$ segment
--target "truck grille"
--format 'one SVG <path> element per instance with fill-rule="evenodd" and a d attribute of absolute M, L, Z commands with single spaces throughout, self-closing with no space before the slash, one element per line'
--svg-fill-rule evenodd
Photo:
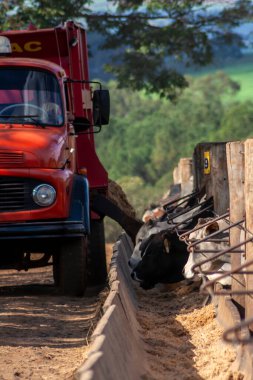
<path fill-rule="evenodd" d="M 32 197 L 32 192 L 33 188 L 39 184 L 40 182 L 26 178 L 0 177 L 0 212 L 21 211 L 38 208 L 40 207 L 34 203 Z"/>
<path fill-rule="evenodd" d="M 0 168 L 20 167 L 22 167 L 24 166 L 24 153 L 22 152 L 14 152 L 4 151 L 0 151 Z"/>

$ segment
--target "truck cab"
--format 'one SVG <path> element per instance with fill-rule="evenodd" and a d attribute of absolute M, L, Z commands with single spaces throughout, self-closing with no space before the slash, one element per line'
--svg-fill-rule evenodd
<path fill-rule="evenodd" d="M 4 32 L 0 34 L 0 232 L 1 247 L 0 254 L 0 269 L 13 268 L 19 270 L 52 265 L 55 283 L 63 294 L 83 295 L 87 286 L 88 260 L 92 262 L 91 278 L 97 282 L 103 281 L 106 277 L 106 268 L 102 217 L 90 208 L 90 200 L 94 194 L 107 194 L 108 176 L 96 153 L 93 134 L 109 121 L 109 93 L 97 82 L 90 83 L 88 72 L 88 56 L 85 30 L 79 24 L 69 21 L 56 28 Z"/>

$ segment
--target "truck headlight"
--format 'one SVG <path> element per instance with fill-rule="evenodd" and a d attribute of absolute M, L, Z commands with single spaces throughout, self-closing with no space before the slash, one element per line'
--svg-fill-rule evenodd
<path fill-rule="evenodd" d="M 50 185 L 46 184 L 42 184 L 40 185 L 35 187 L 32 194 L 34 202 L 40 206 L 45 206 L 43 207 L 49 206 L 53 204 L 56 198 L 56 192 L 54 188 Z"/>

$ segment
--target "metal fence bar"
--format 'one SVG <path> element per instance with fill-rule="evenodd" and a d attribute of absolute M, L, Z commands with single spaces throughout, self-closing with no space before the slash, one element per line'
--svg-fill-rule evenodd
<path fill-rule="evenodd" d="M 245 252 L 241 247 L 252 241 L 253 241 L 253 234 L 243 226 L 239 226 L 246 220 L 244 218 L 234 223 L 230 223 L 229 219 L 224 221 L 230 224 L 229 226 L 211 234 L 208 236 L 200 240 L 188 239 L 189 235 L 194 232 L 206 227 L 219 220 L 229 217 L 229 211 L 220 216 L 216 214 L 217 217 L 201 225 L 195 227 L 182 233 L 178 228 L 181 225 L 194 218 L 192 217 L 188 218 L 182 222 L 177 224 L 173 227 L 176 231 L 179 239 L 187 243 L 191 241 L 193 243 L 188 245 L 188 251 L 192 250 L 195 253 L 216 253 L 213 257 L 204 260 L 192 267 L 192 271 L 196 274 L 199 273 L 203 278 L 204 283 L 200 291 L 208 291 L 212 296 L 247 295 L 253 296 L 253 289 L 237 290 L 228 289 L 220 290 L 214 290 L 214 284 L 229 276 L 233 277 L 236 274 L 240 274 L 245 276 L 249 275 L 253 275 L 253 271 L 246 268 L 253 264 L 253 260 L 246 261 L 241 265 L 229 271 L 222 272 L 213 270 L 204 271 L 200 268 L 206 263 L 213 261 L 227 253 L 236 254 L 241 254 Z M 213 249 L 206 250 L 198 249 L 194 249 L 199 243 L 207 241 L 208 242 L 214 241 L 219 242 L 229 242 L 222 239 L 212 239 L 216 236 L 235 227 L 239 228 L 251 233 L 251 237 L 239 243 L 221 251 Z M 247 344 L 253 342 L 253 337 L 250 337 L 249 333 L 243 336 L 242 335 L 242 329 L 249 329 L 249 326 L 253 324 L 253 318 L 242 321 L 242 322 L 226 330 L 223 335 L 224 340 L 229 343 L 236 343 Z M 216 275 L 214 274 L 220 275 L 213 280 L 209 281 L 206 280 L 205 275 Z"/>
<path fill-rule="evenodd" d="M 211 238 L 218 235 L 219 234 L 232 228 L 244 222 L 244 219 L 241 220 L 236 222 L 229 225 L 229 226 L 215 232 L 201 239 L 200 239 L 193 243 L 188 246 L 188 251 L 195 246 L 200 243 L 206 241 L 212 241 L 208 238 Z M 221 238 L 219 241 L 223 241 Z"/>
<path fill-rule="evenodd" d="M 247 274 L 252 274 L 253 272 L 251 271 L 241 271 L 245 268 L 253 264 L 253 259 L 249 261 L 245 261 L 245 263 L 239 266 L 234 269 L 229 270 L 231 271 L 226 271 L 215 279 L 210 281 L 206 281 L 206 283 L 201 287 L 201 291 L 203 291 L 212 286 L 217 282 L 222 279 L 232 275 L 233 274 L 240 274 L 238 273 Z M 213 291 L 214 296 L 215 295 L 226 294 L 253 294 L 253 290 L 239 291 L 227 290 L 227 288 L 224 292 L 222 291 Z M 203 271 L 202 271 L 203 274 L 209 274 Z"/>
<path fill-rule="evenodd" d="M 176 224 L 170 229 L 173 230 L 177 229 L 180 225 L 184 224 L 189 221 L 198 216 L 202 214 L 206 211 L 212 208 L 213 208 L 213 204 L 210 205 L 196 213 L 190 217 L 187 218 L 183 221 Z"/>
<path fill-rule="evenodd" d="M 190 230 L 180 235 L 179 238 L 181 240 L 185 240 L 183 239 L 191 234 L 191 233 L 203 228 L 204 227 L 208 226 L 214 222 L 215 222 L 221 219 L 225 219 L 228 215 L 229 217 L 229 211 L 221 216 L 215 218 L 205 223 Z"/>
<path fill-rule="evenodd" d="M 253 318 L 249 318 L 251 319 L 244 320 L 241 322 L 232 327 L 227 329 L 223 334 L 223 338 L 227 343 L 240 344 L 249 344 L 253 342 L 253 337 L 251 336 L 250 335 L 248 331 L 247 330 L 246 337 L 242 337 L 243 334 L 242 329 L 246 329 L 245 328 L 249 329 L 249 327 L 253 322 Z"/>
<path fill-rule="evenodd" d="M 195 194 L 194 196 L 187 198 L 189 199 L 184 199 L 173 206 L 167 207 L 166 206 L 166 210 L 165 208 L 167 214 L 169 214 L 173 213 L 175 209 L 176 210 L 179 207 L 183 205 L 184 208 L 188 207 L 189 202 L 190 204 L 191 199 L 194 199 L 195 198 Z M 168 216 L 170 215 L 166 215 Z"/>
<path fill-rule="evenodd" d="M 199 253 L 215 253 L 220 252 L 220 249 L 200 249 L 202 250 L 198 249 L 199 250 L 195 249 L 192 253 L 196 254 Z M 244 250 L 234 250 L 233 253 L 243 253 L 246 251 Z"/>
<path fill-rule="evenodd" d="M 202 265 L 211 261 L 215 260 L 215 259 L 220 257 L 225 254 L 230 252 L 243 245 L 249 243 L 247 242 L 253 241 L 253 236 L 250 238 L 246 239 L 246 240 L 226 249 L 219 252 L 218 254 L 211 257 L 205 260 L 204 260 L 200 263 L 196 264 L 192 267 L 192 271 L 195 273 L 197 273 L 196 268 L 200 268 L 201 266 Z"/>
<path fill-rule="evenodd" d="M 231 270 L 227 271 L 223 271 L 221 272 L 220 270 L 208 271 L 204 271 L 201 273 L 208 275 L 221 273 L 225 275 L 226 273 L 226 276 L 223 277 L 226 277 L 228 275 L 235 274 L 253 274 L 253 270 L 249 271 L 244 271 L 240 269 L 239 270 L 235 272 L 229 271 Z"/>
<path fill-rule="evenodd" d="M 175 199 L 167 203 L 163 204 L 162 203 L 162 207 L 166 208 L 166 207 L 171 205 L 179 201 L 183 200 L 187 200 L 187 198 L 190 198 L 198 195 L 199 193 L 199 191 L 193 191 L 193 192 L 181 197 Z M 182 204 L 185 202 L 180 203 Z"/>
<path fill-rule="evenodd" d="M 193 210 L 198 207 L 202 207 L 201 206 L 206 204 L 208 202 L 206 201 L 205 201 L 201 203 L 198 203 L 195 205 L 187 208 L 187 206 L 184 210 L 180 211 L 174 215 L 171 215 L 167 217 L 167 220 L 168 222 L 174 220 L 172 219 L 176 219 L 176 218 L 185 214 Z"/>
<path fill-rule="evenodd" d="M 207 239 L 203 241 L 212 242 L 218 243 L 222 242 L 229 243 L 229 240 L 228 239 L 224 239 L 219 238 L 215 239 Z M 190 241 L 196 242 L 196 244 L 197 246 L 199 242 L 200 243 L 204 240 L 202 239 L 191 239 Z M 212 234 L 208 235 L 208 236 L 212 236 L 210 235 Z M 190 248 L 190 245 L 189 246 Z"/>

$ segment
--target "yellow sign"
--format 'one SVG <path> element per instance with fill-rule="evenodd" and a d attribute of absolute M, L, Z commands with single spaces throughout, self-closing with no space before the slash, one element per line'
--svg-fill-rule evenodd
<path fill-rule="evenodd" d="M 204 152 L 204 174 L 210 174 L 211 170 L 210 159 L 210 153 L 211 152 L 208 151 Z"/>

